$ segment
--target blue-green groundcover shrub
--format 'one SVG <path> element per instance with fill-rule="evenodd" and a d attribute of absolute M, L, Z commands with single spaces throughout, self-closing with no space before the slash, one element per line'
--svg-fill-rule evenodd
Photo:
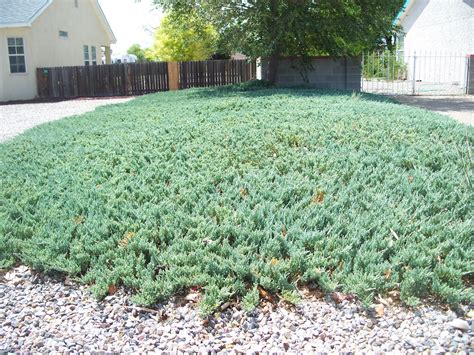
<path fill-rule="evenodd" d="M 105 296 L 109 285 L 124 286 L 134 293 L 134 302 L 149 305 L 195 286 L 203 288 L 202 312 L 209 313 L 227 299 L 241 299 L 253 305 L 258 301 L 257 285 L 269 292 L 291 295 L 298 285 L 315 281 L 325 290 L 337 289 L 358 295 L 367 304 L 378 294 L 399 288 L 402 300 L 413 305 L 425 296 L 434 296 L 452 304 L 474 299 L 463 278 L 473 272 L 473 154 L 474 129 L 427 111 L 407 107 L 373 96 L 300 89 L 273 89 L 254 84 L 214 89 L 197 89 L 148 95 L 125 104 L 102 107 L 90 113 L 42 125 L 0 146 L 0 264 L 5 268 L 19 261 L 42 271 L 62 271 L 90 285 L 97 296 Z"/>

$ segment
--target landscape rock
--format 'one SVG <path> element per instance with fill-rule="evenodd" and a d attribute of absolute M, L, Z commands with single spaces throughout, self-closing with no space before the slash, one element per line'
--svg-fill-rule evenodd
<path fill-rule="evenodd" d="M 455 319 L 449 323 L 450 326 L 454 328 L 459 329 L 463 331 L 467 331 L 469 330 L 469 326 L 468 322 L 462 319 L 457 318 Z"/>
<path fill-rule="evenodd" d="M 472 319 L 464 320 L 456 317 L 453 312 L 430 306 L 423 306 L 415 311 L 397 306 L 384 306 L 384 313 L 372 315 L 358 302 L 344 300 L 339 294 L 338 303 L 331 299 L 304 299 L 295 307 L 282 303 L 276 304 L 264 303 L 261 308 L 249 313 L 242 312 L 239 305 L 227 304 L 216 315 L 202 320 L 198 306 L 193 300 L 184 305 L 177 300 L 147 308 L 140 308 L 130 302 L 131 294 L 119 288 L 114 295 L 99 301 L 91 296 L 88 288 L 69 281 L 65 282 L 32 273 L 27 267 L 19 267 L 6 273 L 4 282 L 0 284 L 0 352 L 139 352 L 158 351 L 167 353 L 186 352 L 229 352 L 258 353 L 354 352 L 408 352 L 447 352 L 470 353 L 474 342 L 474 333 L 469 329 Z"/>

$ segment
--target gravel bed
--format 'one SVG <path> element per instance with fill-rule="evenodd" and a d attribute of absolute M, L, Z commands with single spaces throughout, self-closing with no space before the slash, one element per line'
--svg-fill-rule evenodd
<path fill-rule="evenodd" d="M 121 290 L 99 302 L 89 295 L 86 287 L 75 284 L 67 279 L 62 281 L 31 272 L 27 267 L 21 266 L 0 275 L 0 352 L 98 351 L 117 352 L 148 351 L 198 351 L 261 352 L 278 353 L 286 351 L 293 352 L 377 351 L 414 352 L 426 351 L 467 353 L 474 349 L 473 309 L 465 306 L 456 313 L 440 308 L 425 306 L 413 311 L 395 306 L 379 304 L 373 311 L 367 311 L 356 301 L 335 294 L 321 297 L 317 292 L 306 291 L 304 301 L 294 307 L 283 304 L 267 304 L 248 315 L 235 304 L 223 304 L 223 310 L 212 317 L 205 319 L 200 318 L 196 302 L 198 294 L 190 294 L 150 310 L 134 306 L 128 300 L 128 295 Z"/>
<path fill-rule="evenodd" d="M 60 119 L 70 116 L 77 115 L 93 110 L 100 106 L 111 104 L 126 102 L 132 99 L 131 97 L 125 97 L 123 98 L 87 99 L 80 99 L 57 102 L 43 103 L 24 103 L 18 104 L 0 105 L 0 142 L 7 140 L 33 127 L 43 123 Z"/>

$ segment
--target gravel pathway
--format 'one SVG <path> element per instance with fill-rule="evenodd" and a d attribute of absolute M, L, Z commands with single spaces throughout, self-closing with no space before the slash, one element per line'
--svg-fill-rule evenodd
<path fill-rule="evenodd" d="M 111 104 L 126 102 L 132 99 L 130 96 L 123 98 L 87 99 L 81 99 L 57 102 L 49 103 L 30 103 L 22 104 L 0 105 L 0 142 L 7 140 L 39 124 L 64 118 L 69 116 L 76 115 L 91 111 L 100 106 Z"/>
<path fill-rule="evenodd" d="M 128 301 L 128 295 L 121 290 L 99 303 L 89 295 L 86 288 L 66 280 L 60 281 L 32 273 L 28 268 L 22 266 L 0 275 L 0 352 L 98 351 L 119 352 L 146 351 L 216 351 L 280 353 L 286 351 L 294 352 L 377 351 L 418 352 L 429 350 L 436 352 L 468 352 L 474 349 L 473 309 L 464 307 L 461 311 L 463 319 L 451 311 L 430 307 L 421 307 L 416 312 L 394 306 L 380 304 L 369 314 L 356 302 L 338 294 L 323 297 L 316 291 L 305 291 L 305 300 L 295 307 L 283 304 L 275 305 L 268 303 L 250 314 L 243 312 L 236 304 L 223 304 L 223 310 L 212 317 L 204 320 L 199 317 L 196 305 L 197 294 L 192 294 L 149 310 L 131 305 Z"/>

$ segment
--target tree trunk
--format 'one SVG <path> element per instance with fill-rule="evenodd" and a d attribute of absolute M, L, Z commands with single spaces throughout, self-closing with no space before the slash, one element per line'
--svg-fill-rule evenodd
<path fill-rule="evenodd" d="M 278 60 L 279 58 L 278 54 L 272 54 L 268 59 L 268 63 L 266 75 L 267 81 L 271 82 L 269 83 L 275 84 L 276 82 L 276 78 L 278 70 Z"/>
<path fill-rule="evenodd" d="M 268 59 L 268 64 L 266 76 L 268 81 L 272 84 L 275 84 L 278 69 L 279 49 L 277 27 L 276 23 L 278 23 L 278 0 L 270 0 L 269 8 L 270 14 L 269 18 L 270 22 L 268 25 L 271 30 L 271 36 L 275 42 L 273 44 L 272 53 Z"/>
<path fill-rule="evenodd" d="M 266 73 L 267 79 L 270 83 L 275 84 L 278 70 L 278 59 L 280 56 L 280 49 L 278 28 L 275 24 L 279 22 L 278 4 L 278 0 L 270 0 L 269 7 L 269 13 L 266 19 L 268 28 L 270 29 L 271 37 L 274 41 L 272 44 L 271 54 L 268 60 L 267 72 Z"/>

